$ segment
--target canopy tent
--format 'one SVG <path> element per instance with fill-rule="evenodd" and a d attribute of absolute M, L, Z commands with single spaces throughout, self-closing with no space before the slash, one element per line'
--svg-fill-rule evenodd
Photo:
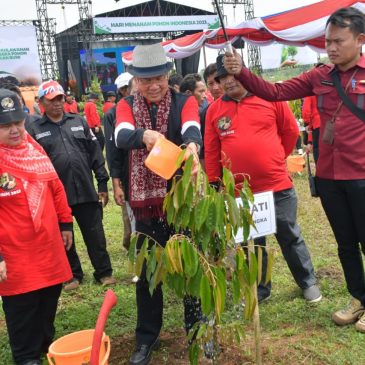
<path fill-rule="evenodd" d="M 339 8 L 353 6 L 365 14 L 365 0 L 323 0 L 323 1 L 291 10 L 285 12 L 243 22 L 235 26 L 225 28 L 232 43 L 240 38 L 249 43 L 259 46 L 264 46 L 269 45 L 275 42 L 289 45 L 300 46 L 308 46 L 318 52 L 323 52 L 325 48 L 325 42 L 324 38 L 325 28 L 325 24 L 329 16 Z M 164 48 L 167 56 L 171 58 L 178 59 L 184 58 L 190 56 L 200 50 L 203 45 L 210 48 L 221 49 L 225 47 L 225 42 L 222 29 L 219 28 L 214 30 L 207 30 L 173 40 L 162 42 Z M 132 51 L 123 54 L 123 62 L 128 65 L 132 63 Z"/>

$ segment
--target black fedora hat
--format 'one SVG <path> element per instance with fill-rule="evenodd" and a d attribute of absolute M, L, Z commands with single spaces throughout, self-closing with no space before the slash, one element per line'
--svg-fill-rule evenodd
<path fill-rule="evenodd" d="M 131 65 L 127 66 L 127 71 L 134 76 L 145 78 L 158 76 L 166 74 L 173 68 L 173 63 L 167 61 L 166 55 L 164 50 L 160 42 L 155 44 L 147 45 L 140 45 L 136 46 L 133 52 L 132 63 Z"/>
<path fill-rule="evenodd" d="M 215 81 L 219 83 L 220 78 L 223 76 L 229 75 L 228 74 L 228 73 L 224 66 L 224 56 L 222 53 L 220 56 L 219 54 L 216 60 L 217 70 L 217 71 L 215 78 L 214 77 Z"/>
<path fill-rule="evenodd" d="M 27 114 L 24 112 L 23 107 L 17 94 L 9 90 L 5 89 L 0 89 L 0 124 L 7 124 L 13 122 L 21 121 L 25 119 Z"/>

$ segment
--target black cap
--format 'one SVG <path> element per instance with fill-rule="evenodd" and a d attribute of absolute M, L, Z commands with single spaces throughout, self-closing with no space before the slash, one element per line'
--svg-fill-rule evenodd
<path fill-rule="evenodd" d="M 96 93 L 90 93 L 88 98 L 91 99 L 99 99 L 99 95 Z"/>
<path fill-rule="evenodd" d="M 215 77 L 215 81 L 219 83 L 220 77 L 228 75 L 228 73 L 224 66 L 224 55 L 222 54 L 218 56 L 216 60 L 217 69 L 217 73 Z"/>
<path fill-rule="evenodd" d="M 26 118 L 26 114 L 23 109 L 22 105 L 17 94 L 9 90 L 5 89 L 0 89 L 0 124 L 7 124 L 12 122 L 21 121 Z"/>
<path fill-rule="evenodd" d="M 111 97 L 112 96 L 116 97 L 116 93 L 113 91 L 108 91 L 106 94 L 107 97 Z"/>

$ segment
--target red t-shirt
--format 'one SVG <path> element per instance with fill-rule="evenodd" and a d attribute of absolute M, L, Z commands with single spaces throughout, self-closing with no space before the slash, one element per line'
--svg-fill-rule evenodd
<path fill-rule="evenodd" d="M 304 98 L 302 109 L 302 117 L 304 120 L 308 125 L 310 130 L 320 128 L 320 116 L 319 112 L 317 108 L 317 97 L 315 96 L 312 96 Z"/>
<path fill-rule="evenodd" d="M 249 183 L 254 193 L 266 191 L 279 191 L 293 187 L 292 182 L 286 168 L 285 159 L 292 152 L 299 134 L 297 123 L 287 104 L 282 102 L 268 102 L 251 95 L 238 102 L 224 96 L 212 103 L 207 111 L 204 141 L 205 151 L 205 167 L 210 182 L 218 181 L 222 174 L 222 161 L 230 160 L 232 173 L 236 174 L 236 183 L 242 182 L 242 173 L 249 177 Z"/>
<path fill-rule="evenodd" d="M 100 127 L 100 117 L 98 113 L 97 108 L 94 102 L 90 101 L 89 101 L 85 103 L 84 110 L 86 120 L 90 128 Z"/>
<path fill-rule="evenodd" d="M 115 103 L 114 103 L 110 101 L 105 101 L 104 105 L 103 106 L 103 112 L 104 114 L 110 109 L 114 106 L 115 106 Z"/>
<path fill-rule="evenodd" d="M 64 103 L 64 112 L 67 113 L 75 114 L 79 114 L 78 109 L 77 103 L 74 99 L 73 102 L 71 104 L 67 102 Z"/>
<path fill-rule="evenodd" d="M 10 190 L 0 189 L 0 254 L 6 262 L 7 270 L 7 280 L 0 283 L 0 296 L 6 296 L 20 294 L 62 283 L 72 278 L 71 270 L 67 258 L 59 227 L 59 222 L 64 223 L 72 222 L 71 211 L 67 204 L 67 198 L 62 184 L 59 179 L 48 182 L 43 211 L 41 228 L 35 232 L 22 182 L 19 178 L 15 178 L 16 186 Z M 5 172 L 0 167 L 0 175 Z"/>

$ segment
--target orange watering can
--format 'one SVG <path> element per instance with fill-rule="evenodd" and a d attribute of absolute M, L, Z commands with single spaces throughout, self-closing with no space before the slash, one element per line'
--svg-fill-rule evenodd
<path fill-rule="evenodd" d="M 177 164 L 178 158 L 181 152 L 181 148 L 165 138 L 161 136 L 156 142 L 145 161 L 145 165 L 152 171 L 164 179 L 169 180 L 174 174 L 178 168 Z"/>

